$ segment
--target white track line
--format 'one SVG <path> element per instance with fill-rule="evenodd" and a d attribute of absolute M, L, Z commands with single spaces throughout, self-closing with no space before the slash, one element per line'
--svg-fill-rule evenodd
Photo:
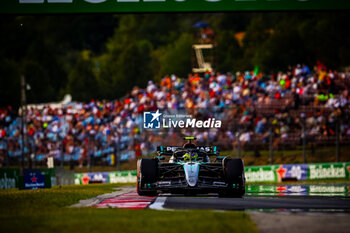
<path fill-rule="evenodd" d="M 163 206 L 167 198 L 168 197 L 157 197 L 156 200 L 147 208 L 159 210 L 164 210 Z"/>

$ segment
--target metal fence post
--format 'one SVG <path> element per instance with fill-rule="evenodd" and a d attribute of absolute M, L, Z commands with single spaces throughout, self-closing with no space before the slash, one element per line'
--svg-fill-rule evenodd
<path fill-rule="evenodd" d="M 237 144 L 238 148 L 237 147 L 238 151 L 238 157 L 241 158 L 241 143 L 240 138 L 241 134 L 241 130 L 239 128 L 238 139 L 237 137 L 238 145 Z"/>
<path fill-rule="evenodd" d="M 306 163 L 307 163 L 306 147 L 306 131 L 305 120 L 303 120 L 302 124 L 303 132 L 302 130 L 303 136 L 303 162 Z"/>
<path fill-rule="evenodd" d="M 64 145 L 63 141 L 64 141 L 62 138 L 60 145 L 60 150 L 61 154 L 60 158 L 61 156 L 60 161 L 60 167 L 63 168 L 64 158 Z"/>
<path fill-rule="evenodd" d="M 120 161 L 119 154 L 120 140 L 120 136 L 118 132 L 116 132 L 117 136 L 117 139 L 114 140 L 114 151 L 115 165 L 117 170 L 120 171 Z"/>
<path fill-rule="evenodd" d="M 116 159 L 117 161 L 117 169 L 118 171 L 122 170 L 120 168 L 120 151 L 119 153 L 120 149 L 120 137 L 118 134 L 117 149 Z"/>
<path fill-rule="evenodd" d="M 273 164 L 273 159 L 274 161 L 273 154 L 273 138 L 272 125 L 269 119 L 269 156 L 270 164 Z"/>
<path fill-rule="evenodd" d="M 90 133 L 88 131 L 89 135 L 88 150 L 88 168 L 89 172 L 91 172 L 92 160 L 92 151 L 93 153 L 92 144 L 92 137 Z"/>
<path fill-rule="evenodd" d="M 23 169 L 25 164 L 24 161 L 24 136 L 25 138 L 24 131 L 24 125 L 25 113 L 24 106 L 26 103 L 25 83 L 25 78 L 22 74 L 21 77 L 21 113 L 21 143 L 22 141 L 21 150 L 21 165 Z"/>
<path fill-rule="evenodd" d="M 4 158 L 2 165 L 6 165 L 4 166 L 9 167 L 9 154 L 8 143 L 6 139 L 4 138 L 5 139 L 0 139 L 0 144 L 3 144 L 4 146 L 3 152 Z"/>
<path fill-rule="evenodd" d="M 336 120 L 336 162 L 339 162 L 340 160 L 340 125 L 339 118 L 337 115 Z"/>

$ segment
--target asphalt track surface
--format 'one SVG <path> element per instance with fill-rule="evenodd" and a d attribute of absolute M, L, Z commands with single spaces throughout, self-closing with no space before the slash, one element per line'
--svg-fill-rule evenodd
<path fill-rule="evenodd" d="M 326 184 L 322 185 L 247 185 L 246 190 L 246 194 L 241 198 L 221 198 L 214 194 L 191 196 L 164 194 L 160 194 L 156 200 L 157 206 L 161 206 L 165 209 L 203 209 L 226 210 L 251 210 L 256 211 L 279 210 L 295 210 L 335 212 L 345 212 L 350 213 L 350 188 L 349 184 Z"/>
<path fill-rule="evenodd" d="M 263 196 L 258 197 L 254 196 L 246 195 L 242 198 L 219 198 L 215 196 L 200 196 L 196 197 L 174 196 L 168 196 L 164 194 L 159 197 L 166 197 L 162 206 L 165 209 L 203 209 L 226 210 L 254 210 L 258 211 L 275 210 L 295 210 L 318 211 L 341 211 L 350 212 L 350 198 L 346 197 L 321 197 L 299 196 L 297 197 Z"/>
<path fill-rule="evenodd" d="M 125 186 L 120 190 L 113 193 L 103 195 L 87 200 L 83 200 L 72 207 L 94 206 L 98 207 L 127 208 L 139 208 L 164 209 L 196 209 L 256 211 L 264 212 L 269 211 L 285 211 L 289 212 L 293 211 L 322 212 L 333 212 L 350 213 L 350 184 L 338 185 L 314 185 L 310 186 L 290 185 L 286 186 L 270 185 L 251 185 L 247 186 L 246 193 L 242 198 L 228 198 L 220 197 L 216 194 L 210 194 L 191 196 L 169 194 L 167 193 L 152 197 L 140 196 L 137 193 L 135 187 L 131 186 Z"/>
<path fill-rule="evenodd" d="M 278 232 L 289 233 L 328 233 L 332 232 L 337 233 L 350 233 L 350 198 L 348 193 L 337 195 L 337 194 L 314 196 L 307 195 L 289 196 L 279 195 L 282 193 L 277 193 L 265 195 L 259 195 L 248 193 L 243 198 L 220 198 L 214 195 L 191 197 L 162 194 L 157 198 L 149 208 L 156 209 L 204 209 L 229 211 L 233 210 L 246 211 L 254 222 L 260 233 L 274 233 Z"/>
<path fill-rule="evenodd" d="M 191 196 L 165 194 L 161 194 L 155 197 L 142 197 L 138 195 L 134 187 L 125 187 L 120 190 L 110 194 L 105 194 L 89 200 L 84 200 L 73 207 L 92 206 L 100 208 L 124 208 L 141 209 L 146 208 L 162 210 L 187 209 L 202 209 L 232 211 L 230 210 L 247 211 L 261 233 L 274 233 L 278 232 L 289 233 L 327 233 L 331 232 L 342 233 L 346 233 L 350 232 L 350 209 L 349 184 L 345 185 L 327 185 L 300 187 L 302 186 L 259 186 L 263 191 L 256 191 L 255 186 L 248 187 L 246 195 L 241 198 L 220 198 L 215 194 Z"/>

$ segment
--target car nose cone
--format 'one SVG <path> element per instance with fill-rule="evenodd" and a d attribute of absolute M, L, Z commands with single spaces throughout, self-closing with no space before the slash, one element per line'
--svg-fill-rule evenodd
<path fill-rule="evenodd" d="M 199 168 L 199 164 L 197 163 L 185 163 L 184 166 L 185 175 L 187 183 L 190 187 L 192 187 L 196 186 L 198 178 Z"/>

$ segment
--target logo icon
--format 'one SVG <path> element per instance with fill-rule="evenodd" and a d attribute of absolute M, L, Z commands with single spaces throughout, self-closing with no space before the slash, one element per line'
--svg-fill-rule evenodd
<path fill-rule="evenodd" d="M 157 112 L 144 112 L 144 128 L 147 129 L 160 129 L 161 126 L 160 117 L 163 114 L 159 113 L 159 110 L 155 111 Z"/>
<path fill-rule="evenodd" d="M 34 175 L 31 179 L 32 182 L 35 183 L 37 182 L 37 179 Z"/>

